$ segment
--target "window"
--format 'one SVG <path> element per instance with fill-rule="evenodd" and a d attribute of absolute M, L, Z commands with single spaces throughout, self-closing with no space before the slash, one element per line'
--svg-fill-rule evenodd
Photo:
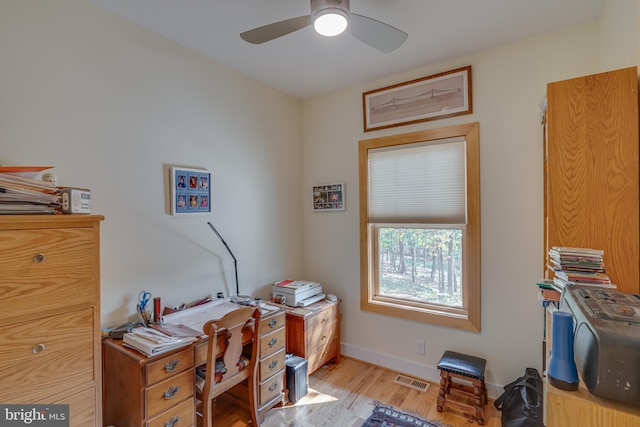
<path fill-rule="evenodd" d="M 480 331 L 480 218 L 479 177 L 479 123 L 471 123 L 449 127 L 359 141 L 361 263 L 361 309 L 384 314 L 473 331 Z"/>

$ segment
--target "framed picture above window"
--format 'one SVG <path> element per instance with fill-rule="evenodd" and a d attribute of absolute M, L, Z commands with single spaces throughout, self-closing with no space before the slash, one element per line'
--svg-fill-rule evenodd
<path fill-rule="evenodd" d="M 209 171 L 201 169 L 195 169 L 180 167 L 171 167 L 171 215 L 178 215 L 208 214 L 211 212 L 210 195 L 210 183 L 211 175 Z"/>
<path fill-rule="evenodd" d="M 363 108 L 364 132 L 421 122 L 468 114 L 473 112 L 472 102 L 471 65 L 461 68 L 381 88 L 363 93 Z"/>
<path fill-rule="evenodd" d="M 341 211 L 345 209 L 345 184 L 341 182 L 337 183 L 321 184 L 313 186 L 312 194 L 313 196 L 313 211 Z"/>

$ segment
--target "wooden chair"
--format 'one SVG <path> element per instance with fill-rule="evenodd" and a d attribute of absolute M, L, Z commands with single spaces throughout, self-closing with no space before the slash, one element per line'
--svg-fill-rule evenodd
<path fill-rule="evenodd" d="M 257 363 L 258 354 L 257 331 L 260 320 L 260 311 L 253 307 L 242 307 L 226 314 L 222 318 L 208 321 L 203 327 L 203 331 L 209 336 L 207 362 L 203 381 L 196 376 L 196 396 L 201 402 L 198 414 L 202 417 L 202 427 L 213 427 L 212 400 L 247 379 L 248 399 L 253 425 L 259 427 L 256 387 Z"/>

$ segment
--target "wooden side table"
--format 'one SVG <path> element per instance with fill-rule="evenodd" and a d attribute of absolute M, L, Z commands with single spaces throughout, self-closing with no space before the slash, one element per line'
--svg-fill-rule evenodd
<path fill-rule="evenodd" d="M 292 308 L 286 308 L 286 331 L 287 337 L 286 352 L 307 359 L 308 363 L 307 376 L 329 362 L 340 363 L 340 317 L 339 308 L 340 300 L 333 302 L 325 300 L 306 306 L 303 310 Z"/>

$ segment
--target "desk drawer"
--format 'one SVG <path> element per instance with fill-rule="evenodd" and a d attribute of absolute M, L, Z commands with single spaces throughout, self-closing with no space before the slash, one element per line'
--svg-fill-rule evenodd
<path fill-rule="evenodd" d="M 323 365 L 327 360 L 339 354 L 339 344 L 338 336 L 334 335 L 331 339 L 326 340 L 326 339 L 310 348 L 307 355 L 309 372 L 313 372 Z"/>
<path fill-rule="evenodd" d="M 265 381 L 259 384 L 259 401 L 258 405 L 259 407 L 270 402 L 272 400 L 281 394 L 283 390 L 284 368 L 281 372 L 271 377 Z"/>
<path fill-rule="evenodd" d="M 147 422 L 146 427 L 188 427 L 195 424 L 195 412 L 194 408 L 195 406 L 194 399 L 191 398 L 173 407 Z"/>
<path fill-rule="evenodd" d="M 329 322 L 317 326 L 315 329 L 310 329 L 307 333 L 307 337 L 308 341 L 307 343 L 308 347 L 312 348 L 317 346 L 321 346 L 332 338 L 336 334 L 337 324 L 336 322 Z"/>
<path fill-rule="evenodd" d="M 170 377 L 194 366 L 194 362 L 193 351 L 190 347 L 177 353 L 165 357 L 155 362 L 151 363 L 146 367 L 147 371 L 147 385 L 151 385 Z"/>
<path fill-rule="evenodd" d="M 83 303 L 92 303 L 96 297 L 94 264 L 96 252 L 93 229 L 74 228 L 67 229 L 7 230 L 0 231 L 0 243 L 3 249 L 3 254 L 0 258 L 0 281 L 3 285 L 3 294 L 0 300 L 0 321 L 14 317 L 34 318 L 49 310 L 60 309 Z"/>
<path fill-rule="evenodd" d="M 285 314 L 286 313 L 282 312 L 276 315 L 261 319 L 261 326 L 260 330 L 261 330 L 263 334 L 273 331 L 285 326 Z"/>
<path fill-rule="evenodd" d="M 263 381 L 285 367 L 285 355 L 286 353 L 284 348 L 283 348 L 272 355 L 267 357 L 263 359 L 259 362 L 259 381 Z"/>
<path fill-rule="evenodd" d="M 145 392 L 146 414 L 147 418 L 154 416 L 180 402 L 185 399 L 192 397 L 194 392 L 194 370 L 190 369 L 184 372 L 148 388 Z"/>
<path fill-rule="evenodd" d="M 260 337 L 260 355 L 262 359 L 271 355 L 285 346 L 286 340 L 286 333 L 285 328 L 281 328 L 275 331 L 264 335 Z"/>
<path fill-rule="evenodd" d="M 329 324 L 334 322 L 337 318 L 337 305 L 333 305 L 328 308 L 311 317 L 308 321 L 308 330 L 312 332 L 320 328 L 326 327 Z"/>
<path fill-rule="evenodd" d="M 3 385 L 0 389 L 0 403 L 26 403 L 38 401 L 72 388 L 95 380 L 94 363 L 94 318 L 93 309 L 88 308 L 59 315 L 11 325 L 0 328 L 0 378 Z"/>

